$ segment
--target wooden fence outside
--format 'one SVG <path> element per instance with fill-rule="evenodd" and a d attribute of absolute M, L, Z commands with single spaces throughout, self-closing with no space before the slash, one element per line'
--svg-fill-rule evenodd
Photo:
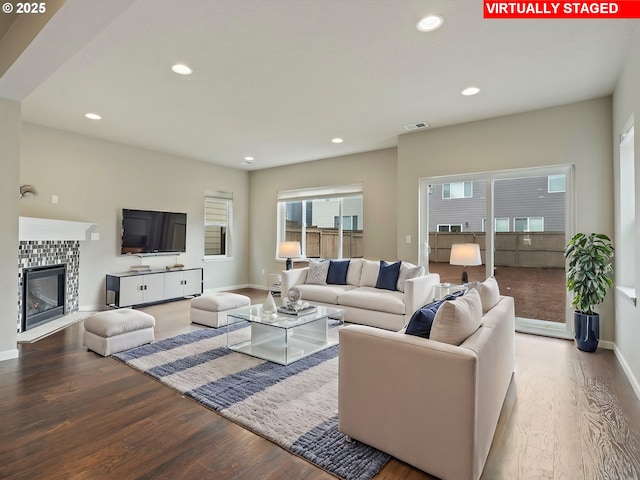
<path fill-rule="evenodd" d="M 339 257 L 338 252 L 339 229 L 335 228 L 306 227 L 306 256 L 309 258 L 323 258 L 334 259 Z M 345 230 L 343 233 L 343 239 L 342 258 L 363 258 L 363 234 L 362 230 Z M 300 228 L 288 228 L 286 234 L 286 241 L 302 241 L 302 233 Z"/>
<path fill-rule="evenodd" d="M 500 232 L 495 234 L 495 255 L 494 262 L 496 266 L 534 267 L 539 268 L 565 268 L 564 252 L 566 239 L 564 232 Z M 468 243 L 479 243 L 483 263 L 485 263 L 486 233 L 482 232 L 439 232 L 429 234 L 429 241 L 430 249 L 429 262 L 449 262 L 451 244 Z"/>

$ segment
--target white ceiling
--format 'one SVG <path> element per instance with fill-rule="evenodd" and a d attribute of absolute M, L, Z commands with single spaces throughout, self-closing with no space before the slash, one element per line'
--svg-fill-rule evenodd
<path fill-rule="evenodd" d="M 425 120 L 433 128 L 611 95 L 627 53 L 629 41 L 639 20 L 483 20 L 481 1 L 421 0 L 146 0 L 68 0 L 20 60 L 22 67 L 9 72 L 14 80 L 30 71 L 23 64 L 49 65 L 40 84 L 21 100 L 24 121 L 237 168 L 257 169 L 396 146 L 398 135 L 407 133 L 403 125 Z M 418 20 L 431 12 L 445 16 L 445 25 L 434 33 L 420 33 L 414 28 Z M 173 73 L 169 66 L 180 61 L 191 66 L 195 73 L 187 78 Z M 470 84 L 482 88 L 480 95 L 463 97 L 459 92 Z M 91 121 L 83 117 L 87 111 L 102 114 L 103 121 Z M 252 167 L 241 166 L 244 156 L 256 157 Z M 332 137 L 344 137 L 344 144 L 331 144 Z M 0 97 L 7 84 L 0 83 Z M 104 3 L 112 7 L 106 16 Z M 58 65 L 51 65 L 54 52 Z"/>

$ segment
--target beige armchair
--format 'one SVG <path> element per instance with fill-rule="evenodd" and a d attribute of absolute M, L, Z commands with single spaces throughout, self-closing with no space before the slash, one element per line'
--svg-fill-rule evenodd
<path fill-rule="evenodd" d="M 483 469 L 514 368 L 514 305 L 512 297 L 501 297 L 499 302 L 483 316 L 483 325 L 459 346 L 361 325 L 353 325 L 343 328 L 340 333 L 339 382 L 339 430 L 344 434 L 370 445 L 433 475 L 446 480 L 478 480 Z"/>

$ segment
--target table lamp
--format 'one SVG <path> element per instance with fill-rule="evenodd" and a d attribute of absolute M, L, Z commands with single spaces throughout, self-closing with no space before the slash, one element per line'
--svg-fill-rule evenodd
<path fill-rule="evenodd" d="M 463 265 L 462 282 L 464 284 L 468 283 L 468 275 L 466 269 L 467 266 L 476 266 L 482 264 L 479 244 L 454 244 L 451 246 L 450 263 L 452 265 Z"/>
<path fill-rule="evenodd" d="M 286 258 L 286 270 L 292 269 L 293 261 L 292 263 L 292 258 L 301 256 L 301 249 L 300 242 L 294 241 L 287 241 L 279 243 L 277 255 L 280 258 Z"/>

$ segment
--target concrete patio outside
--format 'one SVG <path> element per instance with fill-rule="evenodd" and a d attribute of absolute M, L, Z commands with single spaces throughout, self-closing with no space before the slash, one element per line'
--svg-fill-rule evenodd
<path fill-rule="evenodd" d="M 495 277 L 499 285 L 501 294 L 514 297 L 516 316 L 526 318 L 565 323 L 566 301 L 566 278 L 564 269 L 555 268 L 510 267 L 503 266 L 495 269 Z M 444 262 L 429 262 L 429 272 L 440 273 L 441 282 L 456 284 L 461 284 L 462 266 L 454 266 Z M 485 265 L 474 267 L 467 267 L 469 281 L 482 281 L 486 279 Z"/>

